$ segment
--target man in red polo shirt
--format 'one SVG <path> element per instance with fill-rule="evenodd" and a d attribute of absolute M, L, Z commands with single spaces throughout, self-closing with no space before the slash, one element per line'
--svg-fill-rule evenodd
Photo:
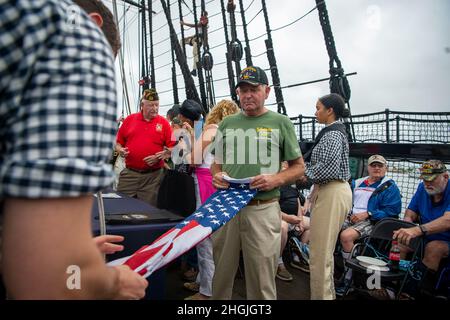
<path fill-rule="evenodd" d="M 117 190 L 125 194 L 145 201 L 156 207 L 159 187 L 163 174 L 164 158 L 170 156 L 170 148 L 174 146 L 175 142 L 171 140 L 172 130 L 168 121 L 163 117 L 158 115 L 159 107 L 159 100 L 158 95 L 155 89 L 145 89 L 140 103 L 141 111 L 130 115 L 125 119 L 117 134 L 116 151 L 125 158 L 125 162 L 126 168 L 120 173 L 119 182 Z"/>

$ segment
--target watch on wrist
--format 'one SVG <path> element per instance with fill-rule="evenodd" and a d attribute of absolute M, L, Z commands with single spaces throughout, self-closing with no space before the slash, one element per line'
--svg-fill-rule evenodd
<path fill-rule="evenodd" d="M 419 227 L 423 235 L 426 236 L 428 231 L 424 225 L 423 224 L 419 224 Z"/>

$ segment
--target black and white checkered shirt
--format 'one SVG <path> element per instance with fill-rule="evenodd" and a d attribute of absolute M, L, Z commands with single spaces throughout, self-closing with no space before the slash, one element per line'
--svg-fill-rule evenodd
<path fill-rule="evenodd" d="M 116 95 L 114 64 L 111 49 L 102 32 L 80 8 L 68 0 L 0 0 L 0 198 L 15 197 L 33 198 L 75 196 L 95 192 L 112 184 L 113 172 L 107 161 L 111 154 L 115 135 Z"/>
<path fill-rule="evenodd" d="M 324 184 L 333 180 L 340 180 L 347 181 L 350 179 L 349 162 L 349 147 L 347 137 L 342 132 L 336 131 L 330 131 L 325 134 L 313 150 L 311 156 L 311 162 L 306 163 L 306 168 L 305 175 L 317 184 Z"/>

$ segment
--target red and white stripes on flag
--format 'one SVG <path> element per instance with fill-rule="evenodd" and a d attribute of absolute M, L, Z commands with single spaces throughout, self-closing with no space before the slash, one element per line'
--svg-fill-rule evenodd
<path fill-rule="evenodd" d="M 249 184 L 235 184 L 231 183 L 229 188 L 224 190 L 219 190 L 212 194 L 202 206 L 191 215 L 161 236 L 149 245 L 144 246 L 130 256 L 115 260 L 109 263 L 110 266 L 125 264 L 146 278 L 155 271 L 164 266 L 189 250 L 233 218 L 258 192 L 254 189 L 249 189 Z"/>

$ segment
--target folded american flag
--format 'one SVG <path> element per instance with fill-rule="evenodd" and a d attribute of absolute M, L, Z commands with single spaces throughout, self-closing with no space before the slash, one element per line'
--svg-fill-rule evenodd
<path fill-rule="evenodd" d="M 257 190 L 253 189 L 249 189 L 249 184 L 237 184 L 231 183 L 229 188 L 224 190 L 218 190 L 209 197 L 204 204 L 191 215 L 154 241 L 152 244 L 144 246 L 130 256 L 112 261 L 108 265 L 117 265 L 126 264 L 133 270 L 146 278 L 155 271 L 164 266 L 199 243 L 234 217 L 256 195 Z"/>

